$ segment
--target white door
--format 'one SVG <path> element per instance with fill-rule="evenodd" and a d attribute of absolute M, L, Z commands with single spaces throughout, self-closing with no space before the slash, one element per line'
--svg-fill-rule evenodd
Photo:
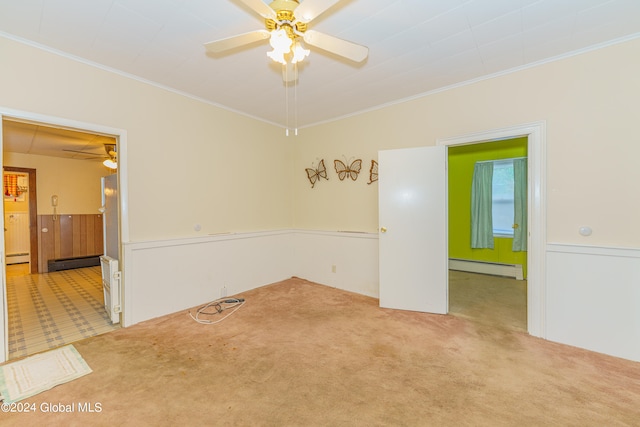
<path fill-rule="evenodd" d="M 437 146 L 380 151 L 378 159 L 379 165 L 379 255 L 380 307 L 444 314 L 448 313 L 448 246 L 447 211 L 446 146 Z"/>
<path fill-rule="evenodd" d="M 121 291 L 120 287 L 121 279 L 121 274 L 119 270 L 119 250 L 120 246 L 118 222 L 118 206 L 117 175 L 113 174 L 102 178 L 102 201 L 103 205 L 100 210 L 103 214 L 103 228 L 104 254 L 101 258 L 102 276 L 105 310 L 109 313 L 112 323 L 120 323 L 121 303 L 120 299 Z"/>
<path fill-rule="evenodd" d="M 104 249 L 104 255 L 119 260 L 119 250 L 120 244 L 119 240 L 118 217 L 118 203 L 117 180 L 117 174 L 102 177 L 102 199 L 103 227 Z"/>

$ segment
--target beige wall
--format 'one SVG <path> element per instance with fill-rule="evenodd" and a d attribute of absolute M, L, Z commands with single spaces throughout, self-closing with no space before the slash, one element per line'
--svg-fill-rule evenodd
<path fill-rule="evenodd" d="M 10 166 L 36 169 L 37 211 L 38 215 L 53 214 L 53 209 L 51 203 L 51 195 L 58 195 L 58 201 L 57 214 L 97 214 L 101 204 L 101 190 L 100 177 L 109 174 L 108 170 L 99 162 L 75 160 L 44 156 L 30 155 L 5 152 L 3 160 L 5 166 Z M 23 210 L 28 211 L 28 206 Z"/>
<path fill-rule="evenodd" d="M 10 40 L 0 37 L 0 48 L 4 65 L 0 69 L 0 106 L 9 109 L 56 117 L 125 130 L 127 134 L 127 177 L 130 241 L 142 241 L 232 231 L 263 230 L 291 227 L 292 198 L 291 169 L 293 158 L 290 139 L 284 138 L 282 129 L 129 78 L 105 71 Z M 202 226 L 200 233 L 194 230 L 195 223 Z"/>
<path fill-rule="evenodd" d="M 628 247 L 637 247 L 640 240 L 640 198 L 635 197 L 640 179 L 640 144 L 635 124 L 640 114 L 640 57 L 640 40 L 634 40 L 495 78 L 456 88 L 346 119 L 301 130 L 298 137 L 287 139 L 279 128 L 201 102 L 0 37 L 4 66 L 0 68 L 0 107 L 81 121 L 126 130 L 129 198 L 130 240 L 150 240 L 231 231 L 252 231 L 293 227 L 326 230 L 376 231 L 377 227 L 377 184 L 367 185 L 369 164 L 381 149 L 434 145 L 437 139 L 544 120 L 547 124 L 547 238 L 549 242 Z M 357 181 L 339 181 L 333 169 L 333 159 L 363 159 L 363 169 Z M 331 179 L 319 183 L 312 189 L 303 170 L 324 157 Z M 577 233 L 582 224 L 593 227 L 593 236 L 585 238 Z M 202 232 L 196 233 L 192 226 L 202 224 Z"/>
<path fill-rule="evenodd" d="M 377 150 L 434 145 L 438 139 L 545 120 L 547 124 L 547 241 L 562 243 L 636 248 L 640 246 L 640 200 L 638 189 L 640 181 L 640 139 L 636 126 L 640 113 L 640 38 L 554 62 L 434 94 L 393 106 L 301 131 L 295 146 L 296 155 L 294 225 L 298 228 L 375 231 L 377 227 L 377 185 L 367 186 L 368 170 L 364 170 L 356 182 L 339 182 L 333 169 L 333 160 L 344 156 L 364 159 L 367 169 L 369 160 L 377 158 Z M 319 158 L 324 158 L 330 170 L 329 181 L 324 181 L 311 188 L 303 171 Z M 579 226 L 592 226 L 593 236 L 583 237 L 578 234 Z"/>

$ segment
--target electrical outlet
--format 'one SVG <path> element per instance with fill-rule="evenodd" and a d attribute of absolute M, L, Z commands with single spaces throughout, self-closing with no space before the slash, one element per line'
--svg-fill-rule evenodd
<path fill-rule="evenodd" d="M 331 270 L 332 273 L 336 273 L 336 265 L 332 265 Z"/>
<path fill-rule="evenodd" d="M 220 291 L 220 297 L 222 298 L 227 296 L 227 290 L 226 285 L 222 287 Z"/>

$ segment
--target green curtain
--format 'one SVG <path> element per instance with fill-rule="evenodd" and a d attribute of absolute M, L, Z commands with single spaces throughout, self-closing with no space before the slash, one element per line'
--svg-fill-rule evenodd
<path fill-rule="evenodd" d="M 527 251 L 527 234 L 528 236 L 527 224 L 527 158 L 514 159 L 514 235 L 512 249 L 514 252 Z"/>
<path fill-rule="evenodd" d="M 492 194 L 493 162 L 477 162 L 474 167 L 474 171 L 472 184 L 471 205 L 471 248 L 494 248 L 492 216 Z"/>

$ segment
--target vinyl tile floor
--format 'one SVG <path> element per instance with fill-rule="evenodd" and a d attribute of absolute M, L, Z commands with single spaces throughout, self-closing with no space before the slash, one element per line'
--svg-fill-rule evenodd
<path fill-rule="evenodd" d="M 28 264 L 7 265 L 8 348 L 9 352 L 8 358 L 13 359 L 56 348 L 86 338 L 116 330 L 121 326 L 112 324 L 104 307 L 104 299 L 102 286 L 101 267 L 90 267 L 40 274 L 29 274 Z"/>

